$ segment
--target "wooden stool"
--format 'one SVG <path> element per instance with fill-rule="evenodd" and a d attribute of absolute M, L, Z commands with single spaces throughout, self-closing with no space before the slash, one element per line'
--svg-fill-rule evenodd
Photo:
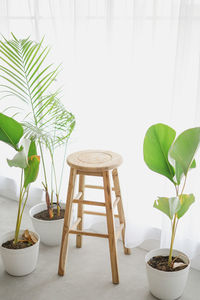
<path fill-rule="evenodd" d="M 114 284 L 119 284 L 119 279 L 116 243 L 121 233 L 125 254 L 130 254 L 130 249 L 125 247 L 125 219 L 121 196 L 118 174 L 117 167 L 122 163 L 122 159 L 120 155 L 109 151 L 88 150 L 74 153 L 68 156 L 67 162 L 71 168 L 70 173 L 65 213 L 60 255 L 58 274 L 63 277 L 65 270 L 65 266 L 68 247 L 68 242 L 69 234 L 76 234 L 76 247 L 81 249 L 82 243 L 82 235 L 98 237 L 104 238 L 108 238 L 109 241 L 110 257 L 112 273 L 112 280 Z M 83 214 L 89 214 L 101 216 L 106 216 L 107 222 L 108 234 L 97 233 L 85 231 L 82 231 L 83 221 Z M 100 189 L 104 189 L 105 198 L 105 202 L 99 202 L 84 200 L 84 188 Z M 89 185 L 85 185 L 85 176 L 98 176 L 103 177 L 104 186 Z M 72 203 L 78 203 L 78 217 L 75 223 L 70 227 L 71 212 L 72 208 Z M 105 207 L 106 209 L 106 213 L 83 210 L 83 205 L 89 205 Z M 76 176 L 79 175 L 79 194 L 74 198 L 74 191 Z M 120 227 L 117 231 L 115 230 L 114 217 L 119 218 Z M 112 189 L 110 185 L 110 176 L 109 171 L 112 170 L 112 174 L 114 186 Z M 114 190 L 116 198 L 112 204 L 111 194 Z M 116 206 L 118 210 L 118 214 L 114 215 L 113 212 Z"/>

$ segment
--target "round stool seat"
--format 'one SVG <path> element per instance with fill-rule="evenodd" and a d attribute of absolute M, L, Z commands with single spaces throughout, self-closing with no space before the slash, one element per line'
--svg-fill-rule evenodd
<path fill-rule="evenodd" d="M 81 171 L 94 172 L 101 172 L 110 170 L 118 167 L 122 162 L 122 157 L 118 154 L 110 151 L 98 150 L 84 150 L 86 151 L 81 151 L 70 154 L 67 158 L 67 162 L 69 166 L 76 169 Z"/>

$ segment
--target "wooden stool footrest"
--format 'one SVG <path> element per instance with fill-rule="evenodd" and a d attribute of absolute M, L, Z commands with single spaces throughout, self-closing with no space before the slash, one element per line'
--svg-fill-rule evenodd
<path fill-rule="evenodd" d="M 74 198 L 73 203 L 83 204 L 95 206 L 105 206 L 105 202 L 100 202 L 85 200 L 79 200 L 75 199 Z"/>
<path fill-rule="evenodd" d="M 104 190 L 104 187 L 103 186 L 91 185 L 86 185 L 83 187 L 91 189 L 99 189 Z M 115 191 L 114 187 L 112 187 L 112 191 Z"/>
<path fill-rule="evenodd" d="M 82 213 L 90 215 L 106 216 L 107 216 L 106 213 L 99 212 L 95 211 L 88 211 L 86 210 Z M 114 214 L 114 217 L 119 218 L 119 215 L 118 214 Z"/>
<path fill-rule="evenodd" d="M 91 232 L 87 231 L 76 230 L 70 229 L 69 232 L 71 234 L 83 235 L 88 236 L 99 237 L 103 238 L 107 238 L 109 237 L 108 234 L 104 234 Z"/>

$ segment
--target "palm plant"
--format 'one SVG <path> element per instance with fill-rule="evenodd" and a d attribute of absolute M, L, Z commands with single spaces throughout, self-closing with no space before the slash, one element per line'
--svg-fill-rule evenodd
<path fill-rule="evenodd" d="M 15 108 L 15 113 L 21 116 L 26 138 L 32 138 L 37 141 L 40 151 L 44 177 L 43 185 L 45 190 L 47 207 L 49 214 L 49 218 L 53 217 L 53 205 L 54 184 L 56 189 L 57 207 L 57 214 L 60 215 L 59 198 L 60 190 L 58 186 L 54 157 L 54 152 L 57 147 L 62 145 L 66 145 L 75 124 L 75 119 L 72 113 L 67 111 L 59 99 L 60 90 L 53 90 L 53 84 L 57 77 L 60 67 L 54 67 L 53 64 L 46 64 L 45 62 L 50 50 L 49 46 L 43 47 L 43 39 L 38 43 L 31 40 L 30 37 L 23 39 L 18 39 L 12 34 L 12 40 L 3 39 L 0 43 L 0 58 L 2 62 L 0 66 L 0 76 L 2 79 L 1 89 L 2 99 L 13 96 L 19 100 L 19 104 Z M 44 147 L 49 151 L 51 159 L 54 182 L 51 186 L 51 200 L 49 194 L 49 185 L 44 154 Z M 21 110 L 25 106 L 26 113 Z M 62 182 L 62 175 L 60 179 Z"/>

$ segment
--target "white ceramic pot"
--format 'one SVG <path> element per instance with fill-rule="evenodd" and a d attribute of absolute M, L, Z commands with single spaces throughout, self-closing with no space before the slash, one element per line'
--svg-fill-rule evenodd
<path fill-rule="evenodd" d="M 38 234 L 34 233 L 36 236 L 38 240 L 34 245 L 23 249 L 9 249 L 2 247 L 3 243 L 10 240 L 14 238 L 14 234 L 15 232 L 14 231 L 5 234 L 1 236 L 0 241 L 0 250 L 3 262 L 5 269 L 10 275 L 17 276 L 24 276 L 29 274 L 35 270 L 38 258 L 39 248 L 40 238 Z M 22 236 L 24 230 L 20 230 L 20 235 L 18 236 Z"/>
<path fill-rule="evenodd" d="M 61 241 L 63 227 L 64 219 L 54 220 L 48 221 L 35 218 L 34 217 L 35 214 L 40 212 L 46 209 L 46 203 L 41 203 L 32 207 L 29 212 L 34 228 L 39 234 L 40 236 L 41 242 L 49 246 L 56 246 L 60 245 Z M 64 203 L 60 203 L 61 208 L 65 210 L 65 205 Z"/>
<path fill-rule="evenodd" d="M 183 293 L 187 280 L 190 267 L 190 261 L 188 257 L 183 253 L 179 251 L 173 249 L 173 256 L 179 256 L 184 262 L 188 264 L 187 268 L 177 271 L 171 272 L 161 271 L 151 267 L 147 262 L 153 257 L 161 255 L 165 256 L 169 255 L 169 249 L 156 249 L 149 252 L 145 257 L 146 268 L 149 285 L 150 290 L 153 295 L 159 299 L 166 300 L 173 300 L 179 298 Z"/>

